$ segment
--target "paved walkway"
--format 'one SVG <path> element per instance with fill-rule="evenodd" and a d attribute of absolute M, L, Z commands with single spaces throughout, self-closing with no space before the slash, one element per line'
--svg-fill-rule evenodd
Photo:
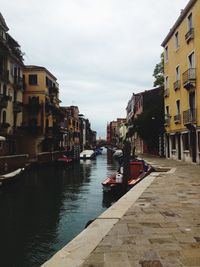
<path fill-rule="evenodd" d="M 139 183 L 117 202 L 102 214 L 88 227 L 43 265 L 45 267 L 153 267 L 173 267 L 186 266 L 195 267 L 200 266 L 200 166 L 164 159 L 149 157 L 143 157 L 154 166 L 163 167 L 160 170 L 168 169 L 165 167 L 170 167 L 170 171 L 166 172 L 154 173 L 144 179 Z"/>
<path fill-rule="evenodd" d="M 145 158 L 154 165 L 165 167 L 167 166 L 172 168 L 170 172 L 166 173 L 160 173 L 146 189 L 136 201 L 106 235 L 81 266 L 87 267 L 169 267 L 190 266 L 195 267 L 200 266 L 200 166 L 165 159 L 155 158 Z"/>

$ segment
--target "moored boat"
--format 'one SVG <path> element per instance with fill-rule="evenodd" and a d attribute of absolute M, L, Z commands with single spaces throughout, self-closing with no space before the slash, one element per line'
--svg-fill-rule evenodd
<path fill-rule="evenodd" d="M 142 160 L 138 160 L 134 161 L 131 161 L 130 164 L 130 177 L 128 180 L 127 185 L 128 189 L 132 188 L 135 185 L 145 177 L 152 171 L 152 167 L 144 161 Z M 117 172 L 110 176 L 102 182 L 103 190 L 104 192 L 108 192 L 116 190 L 121 190 L 123 187 L 123 173 Z"/>
<path fill-rule="evenodd" d="M 62 164 L 63 165 L 67 165 L 72 162 L 72 158 L 70 158 L 70 157 L 65 155 L 61 155 L 56 161 L 56 163 Z"/>
<path fill-rule="evenodd" d="M 4 186 L 3 185 L 11 182 L 17 178 L 24 170 L 24 168 L 20 168 L 12 172 L 1 175 L 0 176 L 0 186 Z"/>
<path fill-rule="evenodd" d="M 95 154 L 94 150 L 83 150 L 80 154 L 80 159 L 94 159 L 96 155 Z"/>

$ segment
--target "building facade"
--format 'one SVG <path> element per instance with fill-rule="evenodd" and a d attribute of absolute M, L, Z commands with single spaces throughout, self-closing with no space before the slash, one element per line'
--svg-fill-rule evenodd
<path fill-rule="evenodd" d="M 160 138 L 163 134 L 163 118 L 164 114 L 163 91 L 163 87 L 159 87 L 139 93 L 135 94 L 134 93 L 128 103 L 126 110 L 127 110 L 127 128 L 129 141 L 131 142 L 132 148 L 135 152 L 137 154 L 147 153 L 154 154 L 158 155 L 161 150 L 162 143 L 160 142 Z"/>
<path fill-rule="evenodd" d="M 20 151 L 18 146 L 19 142 L 17 133 L 17 129 L 21 127 L 22 121 L 22 113 L 23 91 L 24 90 L 23 85 L 23 55 L 20 48 L 19 44 L 12 38 L 8 32 L 9 28 L 8 28 L 4 19 L 0 13 L 0 136 L 6 140 L 0 144 L 0 155 L 16 154 Z"/>
<path fill-rule="evenodd" d="M 166 157 L 189 162 L 200 163 L 200 79 L 200 25 L 199 21 L 200 7 L 200 1 L 194 0 L 190 0 L 187 5 L 182 11 L 180 15 L 161 45 L 164 47 L 164 66 L 165 88 L 164 94 L 165 100 L 165 127 L 166 131 L 165 138 L 165 151 Z"/>
<path fill-rule="evenodd" d="M 59 149 L 62 138 L 61 127 L 61 123 L 65 115 L 62 111 L 59 106 L 60 101 L 59 98 L 59 86 L 56 77 L 49 72 L 46 68 L 38 66 L 25 66 L 24 71 L 24 88 L 25 88 L 23 96 L 23 121 L 21 129 L 21 133 L 23 134 L 23 141 L 24 145 L 21 149 L 21 153 L 26 152 L 32 156 L 36 155 L 41 152 L 50 151 Z"/>

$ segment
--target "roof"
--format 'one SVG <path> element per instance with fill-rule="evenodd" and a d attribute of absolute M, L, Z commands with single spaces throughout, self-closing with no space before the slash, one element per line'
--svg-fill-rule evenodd
<path fill-rule="evenodd" d="M 32 65 L 26 65 L 24 70 L 27 71 L 25 70 L 29 70 L 42 71 L 40 70 L 45 71 L 56 81 L 57 79 L 53 74 L 44 67 L 40 66 Z"/>
<path fill-rule="evenodd" d="M 1 13 L 0 14 L 0 23 L 3 27 L 5 30 L 6 31 L 10 30 L 9 29 L 6 23 L 4 18 L 3 17 Z"/>
<path fill-rule="evenodd" d="M 169 32 L 162 43 L 161 46 L 164 47 L 171 37 L 175 32 L 177 28 L 181 23 L 186 16 L 188 12 L 196 2 L 198 0 L 190 0 L 184 9 L 182 10 L 180 15 L 177 20 L 173 26 L 170 30 Z"/>

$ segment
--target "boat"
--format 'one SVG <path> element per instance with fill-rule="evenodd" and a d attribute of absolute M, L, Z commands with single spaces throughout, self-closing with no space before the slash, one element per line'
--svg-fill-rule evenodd
<path fill-rule="evenodd" d="M 95 154 L 94 150 L 83 150 L 80 154 L 80 159 L 94 159 L 96 155 Z"/>
<path fill-rule="evenodd" d="M 128 186 L 127 184 L 128 190 L 138 183 L 140 181 L 145 177 L 152 171 L 152 167 L 144 161 L 142 160 L 133 160 L 135 161 L 130 161 L 130 177 L 128 180 Z M 121 171 L 114 173 L 102 182 L 103 190 L 104 192 L 108 192 L 112 191 L 121 190 L 123 187 L 123 172 L 121 169 Z"/>
<path fill-rule="evenodd" d="M 56 163 L 62 164 L 63 165 L 67 165 L 72 162 L 72 158 L 69 158 L 71 157 L 64 155 L 62 155 L 59 157 L 58 158 L 56 161 Z"/>
<path fill-rule="evenodd" d="M 103 150 L 102 148 L 95 148 L 95 154 L 97 155 L 101 155 Z"/>
<path fill-rule="evenodd" d="M 24 168 L 19 168 L 12 172 L 0 175 L 0 186 L 4 186 L 3 185 L 11 182 L 17 178 L 24 170 Z"/>
<path fill-rule="evenodd" d="M 122 157 L 123 155 L 123 151 L 120 149 L 119 149 L 115 150 L 115 152 L 113 153 L 113 157 L 116 158 Z"/>

